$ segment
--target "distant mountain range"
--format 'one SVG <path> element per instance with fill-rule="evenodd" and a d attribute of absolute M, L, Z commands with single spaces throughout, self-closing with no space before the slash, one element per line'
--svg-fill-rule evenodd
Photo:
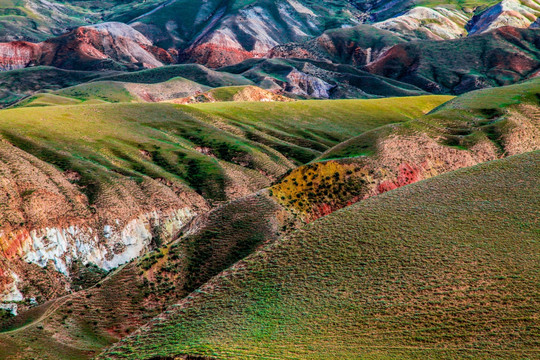
<path fill-rule="evenodd" d="M 538 357 L 538 285 L 539 280 L 538 203 L 540 145 L 540 0 L 467 1 L 403 0 L 0 0 L 0 358 L 10 360 L 143 359 L 147 360 L 280 359 L 530 359 Z"/>
<path fill-rule="evenodd" d="M 462 7 L 461 2 L 450 2 L 444 5 L 425 2 L 391 1 L 333 1 L 322 5 L 314 1 L 289 0 L 273 1 L 200 1 L 172 0 L 161 2 L 148 0 L 144 2 L 120 1 L 77 1 L 68 3 L 31 1 L 20 2 L 8 1 L 0 7 L 0 62 L 0 70 L 22 69 L 35 66 L 51 66 L 68 70 L 99 71 L 132 71 L 182 63 L 195 63 L 212 68 L 230 67 L 220 70 L 243 75 L 268 90 L 278 90 L 302 96 L 318 98 L 348 98 L 408 94 L 412 92 L 448 93 L 457 94 L 481 87 L 504 85 L 533 77 L 538 73 L 540 62 L 538 19 L 540 2 L 514 0 L 474 2 Z M 0 102 L 7 104 L 30 93 L 36 89 L 21 89 L 14 93 L 9 89 L 3 89 Z M 253 62 L 253 58 L 285 59 L 281 61 Z M 373 92 L 372 81 L 386 85 Z M 375 79 L 374 75 L 392 79 Z"/>
<path fill-rule="evenodd" d="M 459 94 L 473 89 L 510 84 L 536 76 L 540 67 L 538 17 L 540 13 L 540 2 L 507 0 L 498 3 L 490 1 L 471 3 L 450 2 L 444 5 L 425 2 L 391 1 L 332 1 L 323 5 L 314 1 L 289 0 L 273 1 L 200 1 L 172 0 L 161 2 L 148 0 L 144 2 L 120 1 L 77 1 L 68 3 L 29 1 L 22 2 L 8 1 L 0 7 L 0 63 L 0 70 L 23 69 L 36 66 L 51 66 L 62 69 L 96 72 L 140 70 L 181 63 L 194 63 L 244 76 L 265 89 L 314 98 L 347 98 L 409 94 L 423 92 Z M 0 92 L 1 103 L 8 104 L 36 91 L 30 88 L 13 91 L 7 87 Z M 283 60 L 252 61 L 258 58 Z M 372 85 L 375 81 L 379 84 L 375 90 Z"/>

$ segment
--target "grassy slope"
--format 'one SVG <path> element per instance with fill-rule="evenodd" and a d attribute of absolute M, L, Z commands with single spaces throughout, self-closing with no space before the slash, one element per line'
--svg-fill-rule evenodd
<path fill-rule="evenodd" d="M 532 358 L 538 356 L 538 327 L 534 325 L 538 310 L 537 283 L 540 278 L 538 232 L 539 205 L 537 176 L 540 169 L 540 153 L 536 152 L 457 171 L 384 194 L 323 218 L 249 258 L 229 274 L 217 278 L 191 296 L 180 306 L 110 350 L 102 358 L 148 359 L 156 355 L 167 356 L 186 354 L 235 359 L 252 358 L 309 359 L 362 358 L 367 359 Z"/>
<path fill-rule="evenodd" d="M 104 82 L 87 83 L 64 89 L 50 93 L 42 93 L 34 95 L 14 105 L 13 107 L 34 107 L 43 106 L 66 105 L 72 105 L 90 101 L 94 103 L 107 102 L 115 103 L 120 102 L 136 102 L 136 97 L 126 90 L 122 83 L 103 81 Z"/>
<path fill-rule="evenodd" d="M 223 118 L 247 132 L 248 137 L 272 147 L 294 159 L 299 163 L 305 163 L 316 153 L 334 142 L 340 142 L 350 137 L 352 133 L 359 130 L 363 132 L 375 127 L 382 125 L 381 120 L 389 123 L 393 123 L 401 119 L 418 117 L 424 111 L 450 99 L 450 97 L 421 96 L 417 97 L 365 100 L 300 101 L 292 103 L 228 103 L 200 104 L 192 106 L 208 116 Z"/>
<path fill-rule="evenodd" d="M 275 178 L 293 166 L 291 161 L 299 163 L 309 161 L 326 149 L 349 137 L 388 123 L 403 121 L 420 115 L 447 100 L 447 97 L 410 98 L 369 101 L 304 102 L 286 104 L 218 104 L 191 106 L 175 106 L 168 104 L 114 104 L 45 108 L 41 109 L 25 108 L 6 110 L 0 113 L 0 135 L 15 145 L 62 170 L 73 170 L 82 175 L 81 183 L 91 200 L 100 194 L 108 184 L 121 176 L 140 178 L 145 176 L 186 183 L 208 198 L 215 200 L 225 200 L 227 181 L 223 162 L 243 167 L 242 171 L 248 178 L 261 180 L 260 170 L 270 178 Z M 200 150 L 211 151 L 205 155 Z"/>
<path fill-rule="evenodd" d="M 0 107 L 11 104 L 17 100 L 38 91 L 51 90 L 55 90 L 79 84 L 96 79 L 102 76 L 112 75 L 112 73 L 104 73 L 80 71 L 66 70 L 45 66 L 39 66 L 17 70 L 0 72 L 0 87 L 5 93 L 0 94 Z"/>
<path fill-rule="evenodd" d="M 214 101 L 226 102 L 227 101 L 235 101 L 238 94 L 247 88 L 256 87 L 244 85 L 242 86 L 231 86 L 211 88 L 181 77 L 176 77 L 160 83 L 151 84 L 123 82 L 105 80 L 82 84 L 56 91 L 52 93 L 37 94 L 16 104 L 14 107 L 42 106 L 75 104 L 82 102 L 109 102 L 113 103 L 124 102 L 157 102 L 189 97 L 207 91 L 207 95 Z"/>
<path fill-rule="evenodd" d="M 174 92 L 173 85 L 177 84 L 181 87 L 193 87 L 197 86 L 202 88 L 211 87 L 254 85 L 253 82 L 239 75 L 217 72 L 200 65 L 188 64 L 186 65 L 173 65 L 159 68 L 128 73 L 110 71 L 102 72 L 65 70 L 47 66 L 39 66 L 17 70 L 0 72 L 0 107 L 10 105 L 23 98 L 41 91 L 54 91 L 56 95 L 83 100 L 96 99 L 112 102 L 138 100 L 137 94 L 126 94 L 134 87 L 144 88 L 146 83 L 148 88 L 147 92 L 152 93 L 157 92 L 154 96 L 159 98 L 160 92 L 170 93 Z M 44 95 L 36 93 L 35 97 L 28 98 L 22 105 L 26 105 L 37 100 L 39 105 L 55 105 L 55 101 L 50 102 L 49 99 L 42 99 Z M 189 94 L 179 94 L 184 97 Z"/>
<path fill-rule="evenodd" d="M 425 132 L 435 136 L 443 135 L 441 142 L 462 149 L 470 148 L 485 135 L 495 142 L 503 141 L 501 135 L 508 130 L 508 119 L 515 113 L 520 111 L 520 105 L 529 103 L 533 107 L 538 107 L 540 88 L 540 80 L 539 78 L 509 86 L 474 91 L 458 97 L 434 109 L 425 117 L 408 123 L 401 128 L 402 132 Z M 338 158 L 359 156 L 374 153 L 377 139 L 387 135 L 389 131 L 397 132 L 395 128 L 382 128 L 349 140 L 324 153 L 318 160 L 325 160 Z M 524 114 L 531 120 L 537 120 L 535 113 Z"/>
<path fill-rule="evenodd" d="M 198 92 L 207 90 L 210 88 L 180 77 L 176 77 L 161 83 L 151 84 L 142 84 L 113 81 L 104 81 L 90 82 L 59 90 L 51 94 L 49 93 L 37 94 L 15 105 L 14 107 L 43 106 L 52 105 L 61 105 L 72 104 L 82 102 L 86 103 L 91 102 L 95 103 L 104 102 L 116 103 L 123 102 L 157 102 L 171 99 L 183 96 L 188 96 Z M 57 101 L 52 101 L 51 96 L 57 98 Z"/>
<path fill-rule="evenodd" d="M 153 84 L 166 81 L 180 76 L 203 85 L 212 87 L 246 85 L 254 85 L 251 81 L 239 75 L 229 74 L 212 70 L 201 65 L 193 64 L 185 64 L 181 65 L 175 65 L 140 71 L 109 76 L 104 78 L 104 80 L 130 82 Z"/>
<path fill-rule="evenodd" d="M 263 191 L 239 200 L 231 202 L 196 219 L 191 225 L 187 235 L 116 270 L 96 286 L 39 306 L 4 324 L 0 330 L 0 345 L 8 359 L 84 359 L 91 358 L 105 348 L 138 328 L 187 295 L 215 275 L 254 251 L 266 241 L 276 241 L 284 216 L 282 209 Z"/>
<path fill-rule="evenodd" d="M 536 79 L 521 84 L 500 88 L 487 89 L 465 94 L 438 107 L 429 114 L 407 122 L 381 127 L 352 138 L 326 151 L 314 161 L 290 172 L 272 186 L 272 193 L 282 205 L 296 212 L 307 222 L 363 199 L 407 184 L 486 161 L 540 149 L 540 104 L 537 95 L 540 91 L 540 80 Z"/>
<path fill-rule="evenodd" d="M 291 165 L 284 156 L 259 142 L 246 140 L 254 133 L 275 147 L 279 139 L 268 134 L 289 138 L 288 146 L 299 148 L 324 147 L 337 142 L 334 132 L 343 137 L 394 121 L 403 121 L 412 116 L 418 116 L 448 99 L 444 97 L 343 101 L 317 101 L 282 104 L 272 103 L 215 104 L 177 107 L 163 104 L 144 105 L 130 104 L 88 105 L 37 109 L 25 108 L 4 111 L 5 120 L 0 122 L 0 130 L 8 139 L 37 156 L 63 169 L 74 169 L 83 175 L 82 182 L 95 182 L 105 188 L 120 176 L 165 178 L 186 182 L 208 198 L 220 194 L 223 172 L 229 165 L 193 150 L 196 145 L 210 147 L 217 157 L 227 156 L 227 147 L 249 152 L 260 160 L 261 153 L 277 156 L 267 165 L 255 167 L 275 176 Z M 45 322 L 37 322 L 28 328 L 0 341 L 17 356 L 30 357 L 37 352 L 44 358 L 55 358 L 55 354 L 65 349 L 65 358 L 84 358 L 117 340 L 161 311 L 163 306 L 185 295 L 217 273 L 250 253 L 263 242 L 273 239 L 288 225 L 287 214 L 265 193 L 231 203 L 214 211 L 199 225 L 193 225 L 199 231 L 175 245 L 171 245 L 123 268 L 97 288 L 78 293 L 62 303 Z M 317 141 L 300 143 L 303 132 L 312 130 L 318 134 Z M 110 296 L 114 292 L 116 312 L 110 316 Z M 63 334 L 59 342 L 49 340 L 48 335 Z M 252 182 L 256 182 L 255 172 L 245 169 Z M 29 347 L 24 356 L 15 349 Z M 104 190 L 98 187 L 96 199 Z M 69 126 L 72 131 L 67 133 L 63 130 Z M 209 122 L 222 129 L 210 127 Z M 214 246 L 218 237 L 220 245 Z"/>

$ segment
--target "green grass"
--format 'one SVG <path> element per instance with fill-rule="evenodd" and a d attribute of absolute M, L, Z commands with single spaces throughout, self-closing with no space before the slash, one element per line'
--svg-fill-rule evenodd
<path fill-rule="evenodd" d="M 188 355 L 224 359 L 359 359 L 509 359 L 538 357 L 539 331 L 536 320 L 539 309 L 537 284 L 540 278 L 540 245 L 538 241 L 538 173 L 540 169 L 540 153 L 534 152 L 461 170 L 424 181 L 369 199 L 321 219 L 251 256 L 226 274 L 199 289 L 146 328 L 122 341 L 103 354 L 100 359 L 145 359 Z"/>
<path fill-rule="evenodd" d="M 120 82 L 106 81 L 100 81 L 96 82 L 87 83 L 57 91 L 56 94 L 61 96 L 73 98 L 81 101 L 98 100 L 115 103 L 118 102 L 133 102 L 137 100 Z"/>
<path fill-rule="evenodd" d="M 164 82 L 152 84 L 143 84 L 124 82 L 105 80 L 85 83 L 48 93 L 39 93 L 16 104 L 12 107 L 29 107 L 58 105 L 62 105 L 100 103 L 112 103 L 153 102 L 157 102 L 174 99 L 191 95 L 197 92 L 209 90 L 211 88 L 181 77 L 175 77 Z"/>
<path fill-rule="evenodd" d="M 465 111 L 469 110 L 478 111 L 493 109 L 503 109 L 512 105 L 517 105 L 526 102 L 531 102 L 538 101 L 538 94 L 540 94 L 540 79 L 535 78 L 517 84 L 496 88 L 492 88 L 474 91 L 468 93 L 464 96 L 457 97 L 453 100 L 431 111 L 437 112 L 456 109 Z"/>
<path fill-rule="evenodd" d="M 118 186 L 119 179 L 126 178 L 139 182 L 145 178 L 162 179 L 189 186 L 207 198 L 214 200 L 226 200 L 227 175 L 223 165 L 227 163 L 245 168 L 246 175 L 260 185 L 260 171 L 272 178 L 278 177 L 297 163 L 310 161 L 327 149 L 349 137 L 388 123 L 403 121 L 418 116 L 450 98 L 429 96 L 416 98 L 403 98 L 368 101 L 364 100 L 284 103 L 244 103 L 240 105 L 221 103 L 191 106 L 176 106 L 169 104 L 117 104 L 62 106 L 43 108 L 20 108 L 0 111 L 0 135 L 16 146 L 63 171 L 75 171 L 81 175 L 80 185 L 91 201 L 95 201 L 109 186 Z M 212 154 L 203 155 L 199 149 L 208 149 Z"/>
<path fill-rule="evenodd" d="M 214 89 L 212 89 L 209 93 L 216 101 L 225 102 L 230 101 L 234 101 L 234 96 L 236 95 L 244 89 L 247 87 L 245 86 L 233 86 L 229 87 L 222 87 Z"/>
<path fill-rule="evenodd" d="M 468 93 L 443 104 L 426 115 L 410 121 L 379 127 L 343 142 L 324 153 L 315 160 L 288 173 L 273 184 L 271 190 L 276 200 L 308 222 L 368 197 L 414 182 L 485 161 L 540 149 L 538 138 L 540 131 L 540 111 L 538 94 L 540 82 L 535 79 L 525 83 L 507 87 L 489 89 Z"/>
<path fill-rule="evenodd" d="M 229 74 L 209 69 L 201 65 L 193 64 L 184 64 L 180 65 L 174 65 L 128 73 L 114 75 L 103 78 L 103 80 L 127 82 L 151 84 L 163 82 L 171 79 L 175 77 L 182 77 L 209 87 L 252 85 L 254 83 L 240 75 Z"/>
<path fill-rule="evenodd" d="M 0 135 L 2 139 L 60 170 L 59 176 L 68 171 L 75 189 L 88 197 L 93 211 L 105 213 L 118 207 L 166 206 L 177 198 L 160 197 L 164 190 L 152 184 L 167 184 L 166 190 L 179 192 L 182 201 L 190 201 L 195 190 L 212 204 L 219 204 L 269 186 L 271 182 L 299 163 L 313 159 L 324 150 L 350 136 L 393 122 L 405 121 L 428 111 L 446 101 L 450 97 L 429 97 L 338 101 L 305 101 L 289 103 L 219 103 L 184 106 L 168 104 L 87 104 L 69 106 L 25 107 L 0 111 Z M 125 336 L 163 310 L 162 306 L 185 295 L 217 273 L 253 251 L 265 241 L 277 238 L 288 214 L 273 215 L 283 210 L 271 197 L 252 195 L 253 201 L 232 202 L 208 215 L 209 221 L 200 232 L 185 239 L 176 247 L 168 247 L 132 263 L 101 282 L 100 286 L 77 292 L 72 306 L 61 304 L 41 330 L 37 322 L 13 335 L 0 336 L 0 343 L 9 349 L 24 348 L 29 358 L 43 353 L 56 360 L 54 353 L 64 353 L 59 349 L 70 346 L 63 358 L 85 358 Z M 69 345 L 51 339 L 57 329 L 65 329 Z M 77 284 L 85 288 L 94 281 L 94 276 L 88 281 L 83 277 Z M 76 217 L 85 212 L 78 207 L 69 215 Z M 197 197 L 198 205 L 205 206 L 203 199 Z M 123 316 L 133 320 L 126 322 Z"/>
<path fill-rule="evenodd" d="M 413 119 L 423 114 L 427 110 L 452 98 L 450 97 L 419 96 L 413 97 L 366 100 L 299 101 L 292 103 L 217 103 L 192 105 L 198 110 L 214 118 L 223 118 L 245 131 L 247 137 L 270 146 L 297 161 L 297 164 L 305 163 L 313 159 L 313 155 L 334 143 L 344 141 L 357 131 L 364 132 L 387 123 L 401 122 L 405 119 Z"/>
<path fill-rule="evenodd" d="M 75 105 L 80 103 L 80 100 L 69 97 L 61 96 L 49 93 L 45 93 L 32 96 L 19 102 L 13 106 L 14 108 L 21 107 L 38 107 L 47 106 L 70 105 Z"/>
<path fill-rule="evenodd" d="M 509 121 L 517 112 L 533 121 L 537 115 L 521 109 L 521 105 L 530 105 L 536 108 L 539 103 L 540 79 L 533 79 L 518 84 L 496 88 L 491 88 L 470 92 L 455 98 L 435 108 L 426 116 L 411 121 L 397 127 L 385 127 L 368 132 L 344 142 L 324 153 L 318 160 L 335 159 L 371 155 L 376 152 L 377 142 L 390 135 L 400 133 L 404 134 L 425 133 L 442 143 L 462 149 L 469 149 L 482 140 L 487 136 L 498 135 L 490 139 L 499 144 L 504 139 L 503 134 L 509 130 Z"/>
<path fill-rule="evenodd" d="M 81 71 L 65 70 L 47 66 L 37 66 L 23 69 L 0 72 L 0 87 L 3 91 L 0 94 L 0 107 L 10 105 L 17 100 L 40 91 L 52 91 L 67 87 L 76 85 L 96 79 L 102 76 L 109 76 L 114 72 L 99 72 Z"/>

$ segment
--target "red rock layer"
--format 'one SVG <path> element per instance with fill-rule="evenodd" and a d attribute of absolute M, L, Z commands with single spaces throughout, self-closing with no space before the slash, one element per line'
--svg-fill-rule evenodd
<path fill-rule="evenodd" d="M 39 43 L 20 42 L 0 43 L 0 70 L 8 70 L 22 68 L 34 65 L 46 65 L 69 69 L 90 70 L 98 70 L 104 68 L 125 66 L 131 68 L 151 68 L 175 62 L 174 56 L 166 50 L 146 44 L 142 44 L 125 37 L 112 35 L 92 28 L 80 27 L 67 34 Z"/>
<path fill-rule="evenodd" d="M 37 59 L 39 59 L 41 54 L 41 45 L 20 41 L 15 41 L 8 43 L 0 43 L 0 70 L 10 70 L 23 68 L 35 64 Z"/>
<path fill-rule="evenodd" d="M 211 43 L 205 43 L 189 49 L 184 52 L 180 57 L 181 61 L 191 62 L 205 65 L 211 68 L 217 68 L 236 64 L 248 59 L 264 57 L 266 53 L 258 53 L 231 47 L 222 46 Z"/>
<path fill-rule="evenodd" d="M 383 193 L 403 186 L 408 185 L 423 179 L 421 171 L 417 166 L 411 165 L 407 163 L 404 163 L 399 167 L 397 179 L 393 180 L 389 180 L 381 182 L 378 187 L 378 193 Z"/>

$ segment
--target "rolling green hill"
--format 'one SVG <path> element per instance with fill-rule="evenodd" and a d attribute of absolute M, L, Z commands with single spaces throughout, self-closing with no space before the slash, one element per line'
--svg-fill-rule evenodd
<path fill-rule="evenodd" d="M 534 237 L 532 220 L 524 220 L 526 235 L 515 232 L 521 215 L 536 216 L 529 211 L 537 201 L 530 196 L 538 161 L 538 152 L 440 176 L 455 169 L 537 149 L 537 80 L 516 85 L 473 92 L 456 98 L 432 96 L 367 100 L 219 103 L 180 106 L 168 104 L 109 104 L 23 108 L 1 111 L 0 133 L 8 142 L 67 173 L 81 175 L 72 185 L 92 201 L 91 205 L 99 215 L 158 188 L 148 186 L 153 180 L 177 192 L 180 198 L 196 193 L 215 207 L 194 219 L 171 244 L 161 239 L 156 250 L 117 269 L 93 287 L 50 301 L 3 326 L 0 342 L 10 359 L 54 358 L 61 352 L 64 359 L 89 358 L 126 336 L 178 301 L 202 316 L 194 321 L 190 312 L 151 334 L 151 342 L 136 334 L 103 356 L 135 358 L 150 359 L 195 354 L 218 358 L 272 357 L 283 358 L 325 358 L 325 353 L 353 359 L 357 348 L 366 348 L 365 358 L 484 358 L 534 354 L 534 332 L 526 328 L 531 321 L 531 308 L 520 308 L 522 298 L 507 300 L 513 285 L 509 282 L 497 283 L 480 295 L 477 290 L 499 273 L 514 281 L 517 271 L 507 270 L 518 263 L 526 275 L 515 288 L 530 289 L 535 260 L 527 257 L 535 251 L 515 251 L 507 263 L 501 252 L 481 242 L 504 241 L 506 234 Z M 489 337 L 481 337 L 487 315 L 477 309 L 487 301 L 504 301 L 522 314 L 522 337 L 509 341 L 505 334 L 517 323 L 501 321 Z M 457 299 L 473 299 L 468 311 L 480 317 L 465 324 L 461 312 L 444 312 Z M 524 185 L 502 194 L 510 178 L 523 171 Z M 459 241 L 465 239 L 485 252 L 464 253 Z M 501 228 L 489 235 L 483 232 L 497 213 Z M 175 306 L 148 323 L 150 327 L 177 312 Z M 122 190 L 128 180 L 140 185 L 143 194 Z M 469 276 L 475 255 L 483 255 L 478 272 Z M 473 215 L 475 227 L 465 226 L 459 212 Z M 451 283 L 447 274 L 463 262 L 463 269 Z M 152 201 L 160 206 L 171 200 L 152 194 Z M 266 266 L 277 274 L 278 282 L 268 281 Z M 360 202 L 341 212 L 317 219 L 353 202 Z M 286 262 L 299 264 L 298 272 L 289 272 Z M 331 323 L 338 331 L 335 336 L 323 330 Z M 214 325 L 219 331 L 209 340 L 205 337 Z M 450 245 L 437 242 L 446 231 Z M 501 266 L 490 268 L 487 259 L 496 259 Z M 424 179 L 429 179 L 397 191 L 393 189 Z M 421 312 L 427 305 L 440 306 L 431 312 Z M 249 310 L 236 313 L 234 302 Z M 516 204 L 525 201 L 523 215 Z M 200 304 L 201 294 L 212 297 Z M 236 290 L 247 297 L 234 298 Z M 345 313 L 336 305 L 344 301 Z M 471 205 L 462 199 L 478 199 Z M 430 221 L 419 223 L 426 213 Z M 247 262 L 235 263 L 249 254 Z M 225 275 L 211 279 L 225 269 Z M 422 258 L 422 267 L 413 267 Z M 324 291 L 314 291 L 317 283 Z M 69 124 L 71 132 L 61 131 Z M 512 211 L 499 213 L 506 206 Z M 222 312 L 214 310 L 224 304 Z"/>
<path fill-rule="evenodd" d="M 218 206 L 229 200 L 240 199 L 219 207 L 198 225 L 194 225 L 193 235 L 178 245 L 172 244 L 120 269 L 118 275 L 112 274 L 101 286 L 115 294 L 116 304 L 106 301 L 110 296 L 98 287 L 47 303 L 42 307 L 8 328 L 17 329 L 27 321 L 32 324 L 2 337 L 6 349 L 28 348 L 26 354 L 31 357 L 34 351 L 54 358 L 54 353 L 63 352 L 66 359 L 87 357 L 126 335 L 158 313 L 167 305 L 185 295 L 217 273 L 245 256 L 266 241 L 277 238 L 294 220 L 267 192 L 246 196 L 265 187 L 295 165 L 314 159 L 325 150 L 353 135 L 390 123 L 405 121 L 425 114 L 451 97 L 423 97 L 368 100 L 302 101 L 286 103 L 216 103 L 185 106 L 166 104 L 104 104 L 11 109 L 0 112 L 0 134 L 4 140 L 1 154 L 19 154 L 20 158 L 9 158 L 21 172 L 28 175 L 19 190 L 24 192 L 21 203 L 8 203 L 3 215 L 14 226 L 40 227 L 65 221 L 108 223 L 145 209 L 162 209 L 191 202 L 207 211 L 205 202 Z M 24 204 L 42 201 L 45 194 L 60 192 L 65 196 L 45 217 L 28 211 L 23 219 L 17 217 L 28 209 Z M 68 320 L 71 315 L 94 308 L 96 318 L 79 317 Z M 27 342 L 42 326 L 47 329 L 32 345 Z M 222 247 L 216 248 L 212 243 L 217 233 L 224 240 Z M 48 338 L 59 331 L 66 339 L 56 342 Z M 108 313 L 114 304 L 116 316 L 99 316 L 104 312 Z M 26 283 L 25 291 L 36 291 L 32 282 Z M 7 181 L 16 181 L 18 174 L 10 173 Z M 160 246 L 169 240 L 157 237 Z M 1 265 L 10 269 L 9 261 Z M 123 316 L 132 319 L 125 323 Z"/>
<path fill-rule="evenodd" d="M 77 85 L 103 76 L 112 75 L 114 72 L 105 72 L 101 73 L 97 72 L 66 70 L 44 66 L 39 66 L 22 69 L 0 72 L 0 108 L 12 104 L 39 91 L 52 91 L 71 86 Z"/>
<path fill-rule="evenodd" d="M 383 126 L 350 139 L 328 150 L 312 162 L 295 169 L 272 185 L 273 194 L 280 203 L 309 221 L 371 196 L 424 179 L 483 162 L 521 153 L 540 150 L 540 118 L 538 94 L 540 90 L 540 81 L 536 79 L 506 87 L 479 90 L 462 95 L 438 107 L 425 116 L 403 123 Z"/>
<path fill-rule="evenodd" d="M 176 77 L 161 83 L 151 84 L 144 84 L 113 81 L 106 80 L 86 83 L 48 93 L 40 93 L 30 97 L 14 105 L 14 107 L 29 107 L 53 105 L 67 105 L 81 103 L 94 103 L 107 102 L 111 103 L 130 102 L 158 102 L 188 96 L 209 90 L 211 88 L 180 77 Z"/>
<path fill-rule="evenodd" d="M 354 359 L 441 359 L 460 358 L 493 359 L 535 358 L 538 354 L 538 329 L 535 325 L 538 308 L 536 285 L 539 279 L 538 216 L 538 173 L 540 169 L 540 154 L 535 152 L 485 164 L 447 174 L 375 197 L 319 220 L 254 254 L 199 289 L 151 323 L 104 353 L 99 359 L 172 359 L 176 356 L 205 356 L 218 359 L 272 358 L 289 359 Z"/>
<path fill-rule="evenodd" d="M 200 65 L 189 64 L 185 65 L 174 65 L 146 70 L 130 72 L 108 71 L 86 71 L 66 70 L 48 66 L 39 66 L 15 70 L 0 72 L 0 107 L 11 105 L 22 99 L 27 98 L 23 105 L 38 101 L 34 105 L 53 105 L 58 103 L 42 93 L 52 92 L 56 95 L 82 100 L 96 99 L 111 102 L 139 100 L 152 100 L 145 97 L 146 93 L 152 94 L 152 99 L 161 99 L 161 93 L 170 94 L 171 98 L 185 96 L 197 91 L 204 91 L 214 87 L 253 85 L 253 82 L 241 76 L 212 70 Z"/>
<path fill-rule="evenodd" d="M 148 84 L 153 84 L 167 81 L 176 77 L 182 77 L 209 87 L 235 86 L 246 85 L 253 85 L 253 82 L 241 76 L 216 71 L 197 64 L 182 64 L 168 66 L 128 73 L 113 75 L 104 78 L 103 80 L 117 81 Z"/>

